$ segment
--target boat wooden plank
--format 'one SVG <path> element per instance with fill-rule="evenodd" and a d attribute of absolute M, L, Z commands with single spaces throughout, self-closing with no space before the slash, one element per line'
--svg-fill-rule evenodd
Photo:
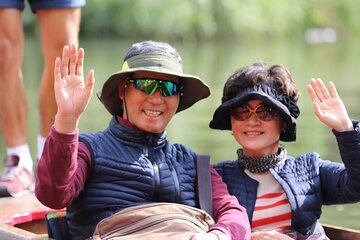
<path fill-rule="evenodd" d="M 16 198 L 0 198 L 0 239 L 27 240 L 37 240 L 48 239 L 44 218 L 45 213 L 49 212 L 58 211 L 49 208 L 40 203 L 33 194 L 29 194 Z M 323 224 L 326 233 L 331 240 L 351 240 L 360 239 L 360 230 L 353 229 L 327 224 Z"/>
<path fill-rule="evenodd" d="M 360 239 L 360 230 L 352 229 L 338 226 L 327 224 L 322 224 L 325 230 L 327 236 L 332 240 L 355 240 Z"/>
<path fill-rule="evenodd" d="M 17 214 L 21 214 L 34 211 L 49 210 L 51 209 L 47 207 L 40 203 L 33 194 L 27 194 L 20 197 L 12 198 L 14 197 L 4 197 L 0 198 L 0 222 L 4 222 L 9 216 L 12 216 Z"/>
<path fill-rule="evenodd" d="M 6 224 L 0 224 L 0 239 L 4 239 L 21 240 L 43 240 L 48 239 L 48 237 L 47 233 L 41 233 L 43 234 L 35 233 L 19 228 Z"/>
<path fill-rule="evenodd" d="M 0 198 L 0 239 L 26 240 L 28 239 L 37 240 L 44 239 L 48 239 L 47 232 L 44 219 L 46 213 L 56 211 L 49 208 L 40 203 L 33 194 L 28 194 L 20 197 L 12 198 L 13 197 L 4 198 Z"/>

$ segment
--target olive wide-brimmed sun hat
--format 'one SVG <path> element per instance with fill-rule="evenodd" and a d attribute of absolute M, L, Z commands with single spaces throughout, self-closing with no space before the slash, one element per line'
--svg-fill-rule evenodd
<path fill-rule="evenodd" d="M 122 68 L 121 70 L 111 75 L 104 84 L 101 91 L 97 95 L 108 111 L 113 115 L 117 115 L 122 116 L 123 111 L 122 102 L 118 95 L 118 88 L 121 82 L 131 77 L 136 72 L 161 73 L 176 76 L 179 78 L 180 85 L 182 89 L 181 91 L 180 102 L 177 111 L 177 113 L 191 106 L 200 100 L 210 96 L 210 89 L 207 84 L 202 81 L 199 77 L 183 73 L 182 60 L 176 49 L 167 43 L 154 41 L 144 41 L 132 45 L 132 46 L 124 57 Z"/>

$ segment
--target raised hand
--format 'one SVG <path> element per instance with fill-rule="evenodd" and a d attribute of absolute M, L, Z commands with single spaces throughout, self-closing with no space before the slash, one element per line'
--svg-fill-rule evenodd
<path fill-rule="evenodd" d="M 308 92 L 312 100 L 314 107 L 314 111 L 318 118 L 325 124 L 331 128 L 337 131 L 342 131 L 353 130 L 353 125 L 345 107 L 341 99 L 338 94 L 334 84 L 330 80 L 329 85 L 330 93 L 325 86 L 321 79 L 311 79 L 310 83 L 307 87 Z"/>
<path fill-rule="evenodd" d="M 56 102 L 58 109 L 55 118 L 54 128 L 58 131 L 64 133 L 69 133 L 75 131 L 77 128 L 80 116 L 85 109 L 91 97 L 95 80 L 93 70 L 89 71 L 87 78 L 86 85 L 84 82 L 83 69 L 84 55 L 84 51 L 81 47 L 78 51 L 73 44 L 70 48 L 68 46 L 64 46 L 63 50 L 62 57 L 57 57 L 55 61 L 54 75 L 55 79 L 54 85 Z"/>

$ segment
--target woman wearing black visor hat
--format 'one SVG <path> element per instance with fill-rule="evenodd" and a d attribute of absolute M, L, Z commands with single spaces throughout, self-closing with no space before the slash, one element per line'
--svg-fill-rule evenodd
<path fill-rule="evenodd" d="M 235 72 L 225 83 L 221 105 L 216 110 L 210 123 L 210 128 L 224 130 L 231 130 L 234 137 L 241 147 L 237 151 L 238 159 L 217 163 L 215 168 L 227 184 L 230 194 L 235 195 L 241 205 L 246 208 L 251 225 L 253 238 L 269 237 L 273 239 L 286 239 L 290 236 L 296 239 L 305 239 L 311 235 L 312 239 L 326 239 L 322 225 L 318 223 L 321 213 L 322 204 L 338 204 L 359 202 L 360 198 L 360 134 L 359 122 L 350 120 L 344 104 L 338 95 L 334 84 L 330 81 L 328 90 L 320 79 L 311 79 L 307 89 L 312 100 L 316 116 L 326 125 L 331 128 L 336 138 L 343 163 L 338 163 L 322 160 L 318 154 L 313 152 L 294 157 L 289 155 L 280 141 L 296 141 L 296 120 L 300 113 L 297 103 L 299 92 L 289 71 L 282 65 L 272 65 L 262 62 L 257 62 Z"/>

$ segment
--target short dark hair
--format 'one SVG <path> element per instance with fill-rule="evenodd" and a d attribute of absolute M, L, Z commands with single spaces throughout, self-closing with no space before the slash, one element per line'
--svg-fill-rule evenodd
<path fill-rule="evenodd" d="M 297 102 L 300 94 L 298 89 L 293 79 L 289 70 L 285 66 L 280 64 L 276 64 L 272 65 L 261 61 L 257 61 L 250 65 L 239 69 L 232 75 L 229 77 L 224 86 L 223 93 L 222 102 L 224 102 L 235 97 L 241 89 L 244 89 L 256 85 L 265 84 L 272 87 L 278 92 L 291 97 Z"/>

